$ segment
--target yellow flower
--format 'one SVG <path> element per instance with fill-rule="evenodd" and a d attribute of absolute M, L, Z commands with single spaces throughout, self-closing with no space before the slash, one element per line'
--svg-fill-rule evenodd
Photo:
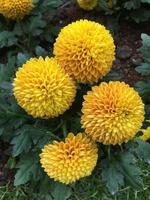
<path fill-rule="evenodd" d="M 96 141 L 102 142 L 104 144 L 114 144 L 112 145 L 120 144 L 129 140 L 134 137 L 137 132 L 141 126 L 144 119 L 144 105 L 138 93 L 132 88 L 128 85 L 123 82 L 116 81 L 112 81 L 108 83 L 104 82 L 99 86 L 94 86 L 91 91 L 88 92 L 86 96 L 84 96 L 85 101 L 83 102 L 83 106 L 82 110 L 83 114 L 81 121 L 84 129 L 85 127 L 85 132 L 90 136 Z"/>
<path fill-rule="evenodd" d="M 67 137 L 64 142 L 60 142 L 54 141 L 53 144 L 46 145 L 43 149 L 41 154 L 40 155 L 41 159 L 40 161 L 44 170 L 48 175 L 50 178 L 54 178 L 55 181 L 58 181 L 67 184 L 73 183 L 83 177 L 89 176 L 92 172 L 95 166 L 96 166 L 98 155 L 97 151 L 98 151 L 96 144 L 89 139 L 85 134 L 79 133 L 78 133 L 75 137 L 73 133 L 69 133 Z"/>
<path fill-rule="evenodd" d="M 94 9 L 97 5 L 97 0 L 77 0 L 78 3 L 80 7 L 84 9 L 85 10 L 90 10 Z"/>
<path fill-rule="evenodd" d="M 24 16 L 29 14 L 33 7 L 32 0 L 0 0 L 0 14 L 4 15 L 6 17 L 14 20 L 18 20 L 23 19 Z"/>
<path fill-rule="evenodd" d="M 46 58 L 45 60 L 41 57 L 38 59 L 34 58 L 29 61 L 20 68 L 19 69 L 16 74 L 16 78 L 14 79 L 13 88 L 14 94 L 19 104 L 26 112 L 34 117 L 47 118 L 57 117 L 59 115 L 64 113 L 71 105 L 74 100 L 76 93 L 76 86 L 72 80 L 57 63 L 54 58 Z"/>
<path fill-rule="evenodd" d="M 136 139 L 142 139 L 140 140 L 146 141 L 150 139 L 150 126 L 146 129 L 142 129 L 139 131 L 142 131 L 143 135 L 140 136 Z"/>
<path fill-rule="evenodd" d="M 72 76 L 75 79 L 83 83 L 90 82 L 96 82 L 110 71 L 114 59 L 115 49 L 113 39 L 108 30 L 103 26 L 98 23 L 86 20 L 79 20 L 81 21 L 74 22 L 63 28 L 60 33 L 54 45 L 54 53 L 58 61 L 68 74 Z"/>

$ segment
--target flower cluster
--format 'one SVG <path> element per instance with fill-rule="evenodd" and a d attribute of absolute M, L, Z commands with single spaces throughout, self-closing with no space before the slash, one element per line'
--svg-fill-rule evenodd
<path fill-rule="evenodd" d="M 98 23 L 92 21 L 84 20 L 79 20 L 81 21 L 74 22 L 63 28 L 58 36 L 54 45 L 54 54 L 59 63 L 65 70 L 68 74 L 76 80 L 82 83 L 92 82 L 96 82 L 110 71 L 113 62 L 115 58 L 115 47 L 113 39 L 108 30 L 103 26 Z"/>
<path fill-rule="evenodd" d="M 50 118 L 57 117 L 69 109 L 75 99 L 76 91 L 76 85 L 75 81 L 83 83 L 92 83 L 98 81 L 110 71 L 115 57 L 115 47 L 113 39 L 108 30 L 103 26 L 95 22 L 84 20 L 80 20 L 70 24 L 62 29 L 54 45 L 54 58 L 45 57 L 47 59 L 39 58 L 33 58 L 28 61 L 23 66 L 18 69 L 13 84 L 13 93 L 19 105 L 29 114 L 36 118 Z M 66 184 L 72 183 L 82 178 L 90 175 L 96 165 L 98 157 L 97 141 L 106 145 L 115 145 L 127 142 L 134 137 L 141 127 L 144 120 L 144 105 L 138 93 L 131 87 L 123 82 L 115 81 L 110 81 L 109 83 L 103 82 L 98 86 L 93 86 L 91 91 L 85 95 L 82 110 L 83 114 L 81 120 L 82 128 L 85 128 L 85 133 L 79 133 L 76 135 L 69 133 L 64 142 L 59 142 L 55 141 L 51 144 L 44 146 L 40 155 L 40 161 L 42 166 L 49 177 Z M 149 139 L 150 133 L 150 128 L 143 130 L 144 135 L 140 138 L 144 140 Z"/>
<path fill-rule="evenodd" d="M 74 100 L 76 93 L 76 88 L 75 84 L 72 80 L 64 71 L 59 65 L 54 58 L 46 58 L 45 60 L 41 57 L 38 59 L 32 59 L 25 64 L 17 71 L 16 76 L 13 83 L 13 91 L 18 103 L 26 112 L 34 117 L 47 118 L 57 117 L 59 115 L 64 113 L 71 105 Z"/>
<path fill-rule="evenodd" d="M 19 20 L 24 18 L 24 16 L 29 14 L 33 7 L 32 0 L 10 0 L 12 1 L 8 0 L 0 0 L 0 14 L 4 15 L 7 19 L 8 18 L 15 20 Z"/>
<path fill-rule="evenodd" d="M 78 133 L 75 137 L 73 133 L 69 133 L 67 137 L 64 142 L 60 142 L 54 141 L 53 144 L 46 145 L 43 149 L 41 155 L 40 154 L 41 160 L 41 162 L 42 166 L 47 174 L 52 178 L 54 178 L 54 180 L 59 181 L 66 184 L 72 183 L 78 180 L 83 177 L 89 176 L 93 170 L 96 165 L 98 156 L 98 150 L 96 144 L 89 138 L 84 134 L 80 133 Z"/>
<path fill-rule="evenodd" d="M 94 86 L 88 93 L 84 98 L 82 113 L 83 112 L 82 120 L 83 128 L 85 128 L 86 133 L 92 137 L 96 141 L 102 142 L 104 144 L 114 144 L 112 145 L 120 144 L 126 142 L 130 139 L 132 139 L 140 128 L 144 119 L 144 105 L 140 97 L 136 91 L 128 85 L 123 82 L 116 81 L 107 83 L 103 82 L 100 86 Z"/>
<path fill-rule="evenodd" d="M 84 9 L 85 10 L 90 11 L 88 10 L 93 10 L 97 5 L 97 0 L 77 0 L 78 3 L 80 7 Z"/>

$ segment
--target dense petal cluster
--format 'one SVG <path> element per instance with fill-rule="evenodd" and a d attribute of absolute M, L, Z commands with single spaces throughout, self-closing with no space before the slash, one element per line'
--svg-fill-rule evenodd
<path fill-rule="evenodd" d="M 79 133 L 78 133 L 75 137 L 73 133 L 69 133 L 67 137 L 64 142 L 58 142 L 54 141 L 53 144 L 46 145 L 43 149 L 41 155 L 40 154 L 41 159 L 40 161 L 45 171 L 48 175 L 50 178 L 54 178 L 55 181 L 58 181 L 67 184 L 73 183 L 83 177 L 90 176 L 93 170 L 96 165 L 98 156 L 96 144 L 88 138 L 85 134 Z"/>
<path fill-rule="evenodd" d="M 146 141 L 150 139 L 150 126 L 148 127 L 146 128 L 148 129 L 143 129 L 139 130 L 142 131 L 143 135 L 139 136 L 138 139 L 140 139 L 144 141 Z"/>
<path fill-rule="evenodd" d="M 72 76 L 75 79 L 83 83 L 90 82 L 96 82 L 110 71 L 113 61 L 115 57 L 115 48 L 113 39 L 108 30 L 105 29 L 105 27 L 96 22 L 85 20 L 79 20 L 81 21 L 74 22 L 63 28 L 60 33 L 54 45 L 54 53 L 58 61 L 68 74 Z"/>
<path fill-rule="evenodd" d="M 29 61 L 20 68 L 19 69 L 16 74 L 16 78 L 14 79 L 13 88 L 14 95 L 17 99 L 18 103 L 26 112 L 34 117 L 47 118 L 55 117 L 59 115 L 64 113 L 71 105 L 74 100 L 76 93 L 76 87 L 74 82 L 65 72 L 58 64 L 54 58 L 46 58 L 45 60 L 41 57 L 38 59 L 34 58 Z"/>
<path fill-rule="evenodd" d="M 91 91 L 88 92 L 86 96 L 84 96 L 83 108 L 82 109 L 83 115 L 81 121 L 83 125 L 83 128 L 85 128 L 85 132 L 95 140 L 100 142 L 104 144 L 112 144 L 114 145 L 123 143 L 134 137 L 137 132 L 141 126 L 144 119 L 144 105 L 138 93 L 132 88 L 128 85 L 123 82 L 116 81 L 112 81 L 108 83 L 104 82 L 99 86 L 94 86 Z"/>
<path fill-rule="evenodd" d="M 94 9 L 97 5 L 97 0 L 77 0 L 78 3 L 80 7 L 84 9 L 85 10 L 90 10 Z"/>
<path fill-rule="evenodd" d="M 32 0 L 0 0 L 0 14 L 4 15 L 6 17 L 14 20 L 18 20 L 22 19 L 25 15 L 29 14 L 33 7 Z"/>

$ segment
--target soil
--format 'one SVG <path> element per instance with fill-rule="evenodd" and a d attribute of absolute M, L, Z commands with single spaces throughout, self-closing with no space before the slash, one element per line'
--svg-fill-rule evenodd
<path fill-rule="evenodd" d="M 12 181 L 14 178 L 14 170 L 12 170 L 8 169 L 7 163 L 9 158 L 9 157 L 10 156 L 6 155 L 5 150 L 8 149 L 8 144 L 4 143 L 0 140 L 0 186 L 4 185 L 9 182 L 13 182 Z"/>

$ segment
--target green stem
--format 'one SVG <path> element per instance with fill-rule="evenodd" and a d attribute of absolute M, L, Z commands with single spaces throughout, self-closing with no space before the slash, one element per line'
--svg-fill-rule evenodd
<path fill-rule="evenodd" d="M 63 134 L 66 139 L 67 136 L 67 129 L 66 122 L 67 121 L 63 120 L 62 127 Z"/>
<path fill-rule="evenodd" d="M 122 144 L 121 146 L 120 144 L 121 152 L 124 152 Z"/>
<path fill-rule="evenodd" d="M 108 158 L 110 161 L 111 157 L 111 145 L 109 145 L 107 150 L 108 152 Z"/>

